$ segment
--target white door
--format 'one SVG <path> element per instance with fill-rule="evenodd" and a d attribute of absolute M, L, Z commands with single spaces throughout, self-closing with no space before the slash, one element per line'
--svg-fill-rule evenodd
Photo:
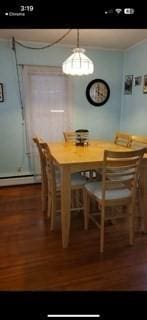
<path fill-rule="evenodd" d="M 47 141 L 63 141 L 63 131 L 67 131 L 72 129 L 72 113 L 71 84 L 69 78 L 63 74 L 61 68 L 45 67 L 25 66 L 23 70 L 24 95 L 25 107 L 25 114 L 26 132 L 28 140 L 28 146 L 30 155 L 32 171 L 35 177 L 40 176 L 40 165 L 38 153 L 37 149 L 35 145 L 32 140 L 34 136 L 38 136 L 42 138 Z"/>

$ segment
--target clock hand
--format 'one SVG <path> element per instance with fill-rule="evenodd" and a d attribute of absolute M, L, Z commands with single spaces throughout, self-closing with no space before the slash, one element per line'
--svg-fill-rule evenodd
<path fill-rule="evenodd" d="M 99 96 L 99 91 L 100 93 L 99 89 L 99 85 L 97 85 L 96 92 Z"/>
<path fill-rule="evenodd" d="M 99 96 L 100 94 L 103 98 L 104 96 L 104 94 L 103 94 L 99 92 Z"/>

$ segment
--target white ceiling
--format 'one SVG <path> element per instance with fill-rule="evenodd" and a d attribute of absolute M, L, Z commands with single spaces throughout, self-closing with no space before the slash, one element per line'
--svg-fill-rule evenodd
<path fill-rule="evenodd" d="M 80 29 L 80 46 L 93 47 L 99 47 L 107 49 L 118 49 L 122 50 L 130 47 L 141 41 L 147 40 L 147 29 Z M 15 40 L 30 41 L 36 41 L 50 43 L 57 40 L 69 30 L 67 29 L 0 29 L 0 39 L 10 39 L 15 38 Z M 76 46 L 76 40 L 77 34 L 76 29 L 72 29 L 70 33 L 61 41 L 59 45 Z"/>

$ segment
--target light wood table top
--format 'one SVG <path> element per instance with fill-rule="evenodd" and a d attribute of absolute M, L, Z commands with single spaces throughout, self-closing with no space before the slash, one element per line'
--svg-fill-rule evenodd
<path fill-rule="evenodd" d="M 51 153 L 56 162 L 61 166 L 66 165 L 86 164 L 86 163 L 90 165 L 94 163 L 95 162 L 102 163 L 103 160 L 104 150 L 121 151 L 128 151 L 132 149 L 128 148 L 127 148 L 123 146 L 119 146 L 111 142 L 103 140 L 94 140 L 90 141 L 88 146 L 77 146 L 70 142 L 70 143 L 66 142 L 48 143 L 51 151 Z"/>

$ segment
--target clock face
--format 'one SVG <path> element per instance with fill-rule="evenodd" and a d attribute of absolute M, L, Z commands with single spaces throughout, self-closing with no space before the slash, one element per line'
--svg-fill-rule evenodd
<path fill-rule="evenodd" d="M 88 100 L 92 105 L 97 106 L 101 106 L 106 103 L 110 95 L 110 89 L 108 85 L 104 80 L 100 79 L 94 79 L 96 80 L 92 80 L 88 85 L 86 89 L 86 95 Z"/>

